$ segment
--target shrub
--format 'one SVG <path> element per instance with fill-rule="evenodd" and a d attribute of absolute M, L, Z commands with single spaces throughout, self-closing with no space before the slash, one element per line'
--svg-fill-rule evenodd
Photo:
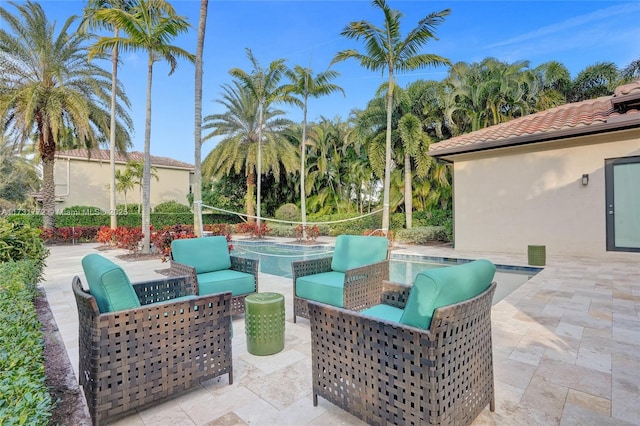
<path fill-rule="evenodd" d="M 76 226 L 72 227 L 64 227 L 41 229 L 41 233 L 40 236 L 43 241 L 48 244 L 54 243 L 71 244 L 78 242 L 85 242 L 94 241 L 100 228 L 96 226 Z"/>
<path fill-rule="evenodd" d="M 39 265 L 44 266 L 44 262 L 49 253 L 40 237 L 40 230 L 20 223 L 9 222 L 4 219 L 0 219 L 0 262 L 15 261 L 28 259 L 35 260 Z"/>
<path fill-rule="evenodd" d="M 417 227 L 410 229 L 406 229 L 398 230 L 396 234 L 396 239 L 401 242 L 416 244 L 425 244 L 437 241 L 441 242 L 444 241 L 449 241 L 445 227 L 441 226 L 430 226 L 426 227 Z"/>
<path fill-rule="evenodd" d="M 154 213 L 192 213 L 191 209 L 189 206 L 179 203 L 174 200 L 166 201 L 159 204 L 153 209 Z"/>
<path fill-rule="evenodd" d="M 174 225 L 165 227 L 158 231 L 152 232 L 151 238 L 151 242 L 159 251 L 162 255 L 162 261 L 164 262 L 169 258 L 171 250 L 171 243 L 173 240 L 189 238 L 195 238 L 196 236 L 193 231 L 193 226 L 187 225 Z"/>
<path fill-rule="evenodd" d="M 137 227 L 129 227 L 119 226 L 113 231 L 116 247 L 126 249 L 132 252 L 137 250 L 139 242 L 143 239 L 143 234 L 141 228 Z"/>
<path fill-rule="evenodd" d="M 32 259 L 0 263 L 0 325 L 0 410 L 0 424 L 23 424 L 44 425 L 48 424 L 54 404 L 48 390 L 45 373 L 41 327 L 33 301 L 37 294 L 37 283 L 43 267 L 41 262 Z"/>
<path fill-rule="evenodd" d="M 277 237 L 294 238 L 295 236 L 295 229 L 293 226 L 285 224 L 271 224 L 271 230 L 270 235 Z"/>
<path fill-rule="evenodd" d="M 320 229 L 317 225 L 309 226 L 304 226 L 301 224 L 295 228 L 295 236 L 298 241 L 303 241 L 306 230 L 306 239 L 311 241 L 315 241 L 318 237 L 320 233 Z"/>
<path fill-rule="evenodd" d="M 298 207 L 295 204 L 289 203 L 288 204 L 284 204 L 278 208 L 275 212 L 275 219 L 293 222 L 300 221 L 301 217 L 301 213 Z"/>

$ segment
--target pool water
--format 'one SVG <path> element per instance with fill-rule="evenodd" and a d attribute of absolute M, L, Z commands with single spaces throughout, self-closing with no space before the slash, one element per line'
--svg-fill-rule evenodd
<path fill-rule="evenodd" d="M 285 277 L 292 278 L 291 262 L 299 260 L 331 256 L 333 252 L 333 246 L 321 245 L 310 246 L 296 245 L 268 242 L 256 242 L 234 241 L 232 255 L 260 260 L 260 272 Z M 410 255 L 400 255 L 392 253 L 390 260 L 390 281 L 411 284 L 418 273 L 425 270 L 465 263 L 470 260 Z M 497 270 L 495 277 L 497 285 L 493 301 L 494 305 L 522 285 L 543 268 L 519 267 L 497 265 Z"/>

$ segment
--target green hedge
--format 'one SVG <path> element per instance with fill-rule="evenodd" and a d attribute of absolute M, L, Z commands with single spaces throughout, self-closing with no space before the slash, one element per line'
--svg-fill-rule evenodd
<path fill-rule="evenodd" d="M 56 227 L 91 226 L 110 226 L 110 216 L 106 214 L 62 214 L 56 216 Z M 193 213 L 151 213 L 150 217 L 152 225 L 156 228 L 162 228 L 163 226 L 179 224 L 193 225 Z M 235 224 L 241 221 L 237 215 L 213 213 L 203 213 L 203 223 L 207 224 L 230 223 Z M 7 216 L 7 220 L 11 222 L 26 224 L 37 228 L 42 226 L 42 215 L 20 214 Z M 142 222 L 140 214 L 135 214 L 129 213 L 118 215 L 118 226 L 140 227 Z"/>
<path fill-rule="evenodd" d="M 424 244 L 435 241 L 442 242 L 449 241 L 445 227 L 439 226 L 430 226 L 426 227 L 415 227 L 411 229 L 401 229 L 396 232 L 395 239 L 400 242 L 415 244 Z"/>
<path fill-rule="evenodd" d="M 34 304 L 37 291 L 36 285 L 43 270 L 38 261 L 30 260 L 0 263 L 0 326 L 0 424 L 19 425 L 43 425 L 48 424 L 54 404 L 46 384 L 41 326 Z"/>

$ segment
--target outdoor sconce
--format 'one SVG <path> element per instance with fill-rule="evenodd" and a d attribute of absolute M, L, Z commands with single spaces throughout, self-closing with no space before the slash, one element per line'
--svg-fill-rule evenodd
<path fill-rule="evenodd" d="M 582 177 L 581 181 L 583 186 L 584 186 L 588 185 L 589 181 L 589 174 L 583 174 Z"/>

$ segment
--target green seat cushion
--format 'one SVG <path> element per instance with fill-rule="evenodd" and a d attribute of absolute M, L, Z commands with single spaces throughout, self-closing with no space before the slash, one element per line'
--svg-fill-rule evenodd
<path fill-rule="evenodd" d="M 128 277 L 122 268 L 110 260 L 98 254 L 92 253 L 84 257 L 81 262 L 91 295 L 95 298 L 101 313 L 111 312 L 139 307 L 141 305 Z"/>
<path fill-rule="evenodd" d="M 232 296 L 242 295 L 255 292 L 255 277 L 251 274 L 233 270 L 227 269 L 218 271 L 199 274 L 197 276 L 199 291 L 199 295 L 205 295 L 231 291 Z"/>
<path fill-rule="evenodd" d="M 171 246 L 171 251 L 173 259 L 178 262 L 194 267 L 197 274 L 228 269 L 231 267 L 231 263 L 227 240 L 225 236 L 212 236 L 208 237 L 187 239 L 180 239 L 172 241 Z"/>
<path fill-rule="evenodd" d="M 339 307 L 343 307 L 344 283 L 345 274 L 341 272 L 331 271 L 297 278 L 295 288 L 296 296 Z"/>
<path fill-rule="evenodd" d="M 387 256 L 389 242 L 386 237 L 347 235 L 339 235 L 336 239 L 334 253 L 332 259 L 331 270 L 339 272 L 345 272 L 348 270 L 385 260 Z"/>
<path fill-rule="evenodd" d="M 496 269 L 495 265 L 486 259 L 480 259 L 469 263 L 432 269 L 417 274 L 416 278 L 412 287 L 400 322 L 404 324 L 428 330 L 430 326 L 434 311 L 440 307 L 458 303 L 476 296 L 483 292 L 491 285 Z"/>
<path fill-rule="evenodd" d="M 363 315 L 369 316 L 388 321 L 393 322 L 399 323 L 404 311 L 404 310 L 399 308 L 384 304 L 378 304 L 380 305 L 375 305 L 360 312 Z"/>

